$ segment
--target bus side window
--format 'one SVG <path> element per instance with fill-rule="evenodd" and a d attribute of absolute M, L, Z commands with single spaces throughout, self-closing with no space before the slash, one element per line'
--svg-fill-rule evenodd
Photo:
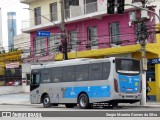
<path fill-rule="evenodd" d="M 102 80 L 102 64 L 100 63 L 93 63 L 89 65 L 89 80 Z"/>
<path fill-rule="evenodd" d="M 64 66 L 63 73 L 63 82 L 73 82 L 75 79 L 75 66 L 66 66 L 65 68 Z"/>
<path fill-rule="evenodd" d="M 46 68 L 48 69 L 45 69 L 42 71 L 43 75 L 42 77 L 43 83 L 50 83 L 50 69 Z"/>
<path fill-rule="evenodd" d="M 82 65 L 77 65 L 76 68 L 76 73 L 75 80 L 78 81 L 87 81 L 88 79 L 88 65 L 84 65 L 86 64 Z"/>
<path fill-rule="evenodd" d="M 63 67 L 56 67 L 51 69 L 52 73 L 51 82 L 54 83 L 62 82 L 62 77 Z"/>
<path fill-rule="evenodd" d="M 110 62 L 107 62 L 103 63 L 102 67 L 103 65 L 103 80 L 107 80 L 109 76 L 110 72 L 111 66 Z"/>

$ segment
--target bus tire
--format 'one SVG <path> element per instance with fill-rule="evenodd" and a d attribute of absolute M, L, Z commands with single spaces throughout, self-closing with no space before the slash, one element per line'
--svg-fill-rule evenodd
<path fill-rule="evenodd" d="M 80 108 L 83 109 L 87 109 L 91 107 L 91 105 L 90 105 L 88 96 L 85 94 L 80 94 L 80 96 L 78 98 L 78 103 Z"/>
<path fill-rule="evenodd" d="M 76 105 L 73 104 L 65 104 L 66 108 L 72 108 Z"/>
<path fill-rule="evenodd" d="M 118 107 L 118 103 L 117 102 L 113 102 L 112 105 L 112 109 L 117 109 Z"/>
<path fill-rule="evenodd" d="M 51 107 L 50 98 L 48 94 L 46 94 L 43 99 L 43 104 L 44 108 L 48 108 Z"/>

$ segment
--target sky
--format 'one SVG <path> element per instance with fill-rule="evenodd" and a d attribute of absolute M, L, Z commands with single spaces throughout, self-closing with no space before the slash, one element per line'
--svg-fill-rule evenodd
<path fill-rule="evenodd" d="M 28 20 L 29 18 L 29 11 L 28 11 L 25 9 L 22 8 L 27 8 L 28 6 L 28 5 L 20 3 L 20 0 L 0 0 L 0 6 L 2 14 L 2 33 L 3 47 L 7 48 L 8 44 L 8 32 L 7 28 L 8 30 L 7 19 L 7 12 L 16 12 L 16 19 L 17 23 L 16 21 L 17 27 L 17 35 L 21 34 L 22 22 L 24 20 Z"/>

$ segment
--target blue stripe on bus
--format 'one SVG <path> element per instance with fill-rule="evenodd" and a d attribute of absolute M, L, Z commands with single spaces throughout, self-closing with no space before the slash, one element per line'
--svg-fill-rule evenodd
<path fill-rule="evenodd" d="M 86 92 L 90 98 L 97 98 L 106 97 L 110 97 L 110 86 L 108 85 L 104 85 L 106 86 L 86 86 L 72 87 L 67 87 L 64 92 L 64 98 L 77 98 L 78 94 L 83 91 L 84 92 Z"/>

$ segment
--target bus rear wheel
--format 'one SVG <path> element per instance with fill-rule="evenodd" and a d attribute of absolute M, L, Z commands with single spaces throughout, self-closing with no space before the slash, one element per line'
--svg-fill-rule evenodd
<path fill-rule="evenodd" d="M 112 102 L 112 107 L 113 109 L 117 109 L 118 107 L 118 103 L 116 102 Z"/>
<path fill-rule="evenodd" d="M 85 94 L 81 94 L 78 98 L 78 103 L 80 108 L 82 109 L 86 109 L 90 108 L 91 105 L 90 105 L 88 96 Z"/>
<path fill-rule="evenodd" d="M 46 94 L 43 99 L 43 104 L 44 108 L 48 108 L 51 107 L 50 99 L 48 94 Z"/>

